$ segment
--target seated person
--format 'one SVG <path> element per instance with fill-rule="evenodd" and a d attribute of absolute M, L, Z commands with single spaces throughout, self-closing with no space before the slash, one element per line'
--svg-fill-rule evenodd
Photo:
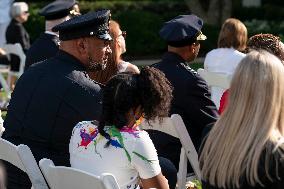
<path fill-rule="evenodd" d="M 283 63 L 284 59 L 284 44 L 283 44 L 278 36 L 275 36 L 271 34 L 257 34 L 249 38 L 246 51 L 248 52 L 252 50 L 260 50 L 262 49 L 267 51 L 278 57 Z M 223 94 L 221 99 L 220 102 L 219 114 L 221 114 L 224 110 L 226 106 L 228 100 L 228 96 L 229 90 L 226 90 Z"/>
<path fill-rule="evenodd" d="M 257 34 L 249 38 L 246 51 L 248 52 L 252 50 L 259 50 L 263 49 L 271 53 L 276 56 L 281 60 L 284 61 L 284 45 L 281 41 L 280 37 L 270 34 Z"/>
<path fill-rule="evenodd" d="M 203 183 L 202 189 L 271 189 L 284 189 L 284 93 L 284 67 L 280 60 L 275 56 L 263 50 L 250 52 L 239 64 L 232 79 L 227 108 L 213 127 L 208 136 L 202 150 L 200 158 L 200 165 Z"/>
<path fill-rule="evenodd" d="M 245 56 L 245 54 L 241 52 L 245 51 L 247 40 L 247 29 L 245 25 L 240 20 L 233 18 L 227 18 L 223 24 L 219 34 L 218 41 L 218 48 L 214 49 L 207 53 L 204 62 L 204 69 L 211 72 L 219 73 L 223 73 L 231 75 L 233 74 L 235 69 L 239 63 Z M 211 89 L 211 98 L 215 104 L 218 109 L 220 106 L 219 102 L 224 91 L 225 90 L 221 88 L 212 86 Z"/>
<path fill-rule="evenodd" d="M 71 166 L 97 175 L 104 173 L 112 173 L 116 178 L 121 189 L 128 189 L 139 188 L 140 178 L 144 189 L 153 188 L 165 189 L 169 188 L 166 178 L 162 175 L 156 150 L 147 132 L 141 130 L 137 127 L 143 116 L 147 120 L 154 120 L 156 117 L 161 118 L 167 116 L 169 110 L 172 97 L 172 90 L 169 82 L 159 70 L 150 67 L 146 67 L 142 69 L 140 74 L 124 73 L 120 73 L 109 80 L 104 88 L 102 118 L 98 126 L 93 121 L 86 121 L 78 123 L 73 130 L 69 148 Z"/>
<path fill-rule="evenodd" d="M 122 59 L 122 53 L 123 55 L 126 51 L 126 31 L 122 31 L 120 27 L 119 23 L 113 20 L 110 20 L 109 26 L 110 34 L 113 40 L 110 43 L 110 47 L 112 52 L 109 56 L 107 66 L 106 64 L 106 69 L 103 71 L 90 72 L 89 74 L 92 79 L 100 83 L 104 84 L 114 75 L 120 72 L 125 72 L 138 73 L 140 72 L 137 66 L 128 62 L 127 62 Z"/>

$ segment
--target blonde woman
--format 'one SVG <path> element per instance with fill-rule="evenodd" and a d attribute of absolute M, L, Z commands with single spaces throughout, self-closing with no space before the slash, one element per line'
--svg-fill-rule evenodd
<path fill-rule="evenodd" d="M 220 73 L 233 74 L 235 69 L 239 63 L 245 56 L 245 54 L 241 52 L 245 51 L 247 40 L 247 29 L 245 25 L 239 20 L 234 18 L 228 18 L 223 24 L 221 30 L 219 34 L 218 43 L 218 48 L 211 51 L 206 55 L 204 63 L 204 68 L 209 71 L 214 72 Z M 217 108 L 219 108 L 220 99 L 224 91 L 224 89 L 217 87 L 212 87 L 211 92 L 211 97 Z"/>
<path fill-rule="evenodd" d="M 280 60 L 273 55 L 265 51 L 257 52 L 253 51 L 242 60 L 237 68 L 231 83 L 230 94 L 228 106 L 223 113 L 210 132 L 203 147 L 200 158 L 200 163 L 203 182 L 203 189 L 222 189 L 240 188 L 249 189 L 270 188 L 277 189 L 284 188 L 284 108 L 284 67 Z"/>
<path fill-rule="evenodd" d="M 111 41 L 110 45 L 112 52 L 109 57 L 107 65 L 105 70 L 98 72 L 91 73 L 89 74 L 91 78 L 98 82 L 105 84 L 112 76 L 120 72 L 127 72 L 136 73 L 138 74 L 140 72 L 137 66 L 123 60 L 122 58 L 122 54 L 126 52 L 126 31 L 122 31 L 117 21 L 111 20 L 109 24 L 109 28 L 110 34 L 113 40 Z"/>

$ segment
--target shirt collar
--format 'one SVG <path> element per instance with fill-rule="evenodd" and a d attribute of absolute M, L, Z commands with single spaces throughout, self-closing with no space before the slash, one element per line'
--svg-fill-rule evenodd
<path fill-rule="evenodd" d="M 51 31 L 45 31 L 46 34 L 54 35 L 58 37 L 60 36 L 56 33 Z"/>

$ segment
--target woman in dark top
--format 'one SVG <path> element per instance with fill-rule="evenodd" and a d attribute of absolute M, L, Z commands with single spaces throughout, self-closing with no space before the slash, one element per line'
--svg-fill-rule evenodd
<path fill-rule="evenodd" d="M 23 23 L 27 21 L 29 16 L 28 9 L 28 5 L 24 2 L 14 2 L 12 6 L 10 12 L 12 19 L 6 30 L 6 38 L 7 44 L 11 44 L 20 43 L 22 47 L 25 54 L 30 47 L 30 38 L 28 33 L 25 29 L 23 25 Z M 19 72 L 20 68 L 20 63 L 19 59 L 14 59 L 10 61 L 11 67 L 11 71 L 18 72 Z M 13 86 L 16 80 L 16 76 L 12 76 L 11 78 L 10 87 L 13 88 Z"/>
<path fill-rule="evenodd" d="M 24 2 L 14 2 L 11 8 L 11 12 L 10 12 L 12 19 L 6 31 L 6 40 L 8 44 L 11 44 L 20 43 L 25 53 L 29 48 L 30 46 L 30 40 L 29 35 L 25 29 L 23 25 L 23 23 L 27 21 L 28 19 L 29 14 L 28 11 L 28 5 Z"/>
<path fill-rule="evenodd" d="M 283 85 L 284 81 L 284 67 L 280 60 L 275 56 L 265 51 L 251 51 L 240 63 L 237 68 L 231 83 L 230 94 L 227 107 L 210 132 L 203 147 L 200 158 L 200 164 L 202 175 L 203 185 L 203 189 L 231 189 L 235 188 L 254 189 L 267 188 L 280 189 L 284 189 L 284 89 Z"/>

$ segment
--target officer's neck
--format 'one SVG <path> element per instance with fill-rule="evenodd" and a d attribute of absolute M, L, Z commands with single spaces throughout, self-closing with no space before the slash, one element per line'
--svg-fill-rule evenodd
<path fill-rule="evenodd" d="M 69 19 L 71 17 L 67 16 L 59 19 L 51 20 L 46 20 L 45 23 L 45 30 L 48 31 L 52 32 L 52 28 L 57 25 L 60 24 L 65 21 Z"/>
<path fill-rule="evenodd" d="M 193 60 L 195 58 L 192 58 L 191 46 L 177 47 L 168 46 L 168 52 L 170 52 L 174 53 L 178 55 L 186 61 L 189 62 Z"/>

